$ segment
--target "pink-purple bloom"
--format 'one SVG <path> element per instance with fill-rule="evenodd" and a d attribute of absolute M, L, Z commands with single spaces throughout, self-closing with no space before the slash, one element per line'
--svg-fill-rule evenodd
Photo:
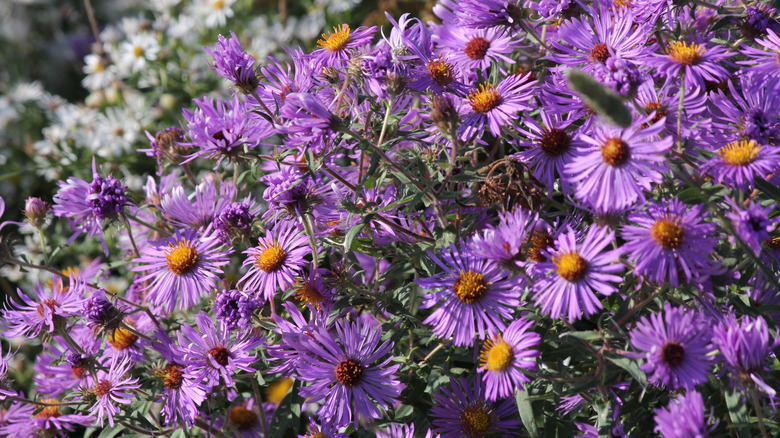
<path fill-rule="evenodd" d="M 34 288 L 35 298 L 31 298 L 18 289 L 18 295 L 23 303 L 16 304 L 9 300 L 8 304 L 2 313 L 3 317 L 3 324 L 7 330 L 3 333 L 4 337 L 10 338 L 22 336 L 30 338 L 34 338 L 43 333 L 51 333 L 65 328 L 66 318 L 81 313 L 84 300 L 82 291 L 83 287 L 70 278 L 70 285 L 66 286 L 61 278 L 55 277 L 49 287 L 40 283 Z"/>
<path fill-rule="evenodd" d="M 128 373 L 133 366 L 132 362 L 128 360 L 115 360 L 111 364 L 108 372 L 99 369 L 97 372 L 97 379 L 94 388 L 91 389 L 97 397 L 95 404 L 91 407 L 90 411 L 97 416 L 97 422 L 102 425 L 104 418 L 107 418 L 110 425 L 114 426 L 114 417 L 121 411 L 118 405 L 126 405 L 130 404 L 135 396 L 131 391 L 141 387 L 138 378 L 128 377 Z"/>
<path fill-rule="evenodd" d="M 713 343 L 717 346 L 726 365 L 738 383 L 745 386 L 755 385 L 773 398 L 777 392 L 762 378 L 761 374 L 768 369 L 768 362 L 772 355 L 772 351 L 779 343 L 775 333 L 771 332 L 765 320 L 760 316 L 753 318 L 746 316 L 738 318 L 733 314 L 728 314 L 713 330 Z"/>
<path fill-rule="evenodd" d="M 480 354 L 480 364 L 479 371 L 482 375 L 486 398 L 493 401 L 511 396 L 518 389 L 523 390 L 522 384 L 532 381 L 523 372 L 536 370 L 536 358 L 540 355 L 540 351 L 535 348 L 540 344 L 542 338 L 539 334 L 532 331 L 533 321 L 521 317 L 513 322 L 501 333 L 485 341 Z"/>
<path fill-rule="evenodd" d="M 238 88 L 246 94 L 250 94 L 255 91 L 258 86 L 258 80 L 254 70 L 255 58 L 251 55 L 244 51 L 235 33 L 231 30 L 229 39 L 219 34 L 218 41 L 213 48 L 205 48 L 206 52 L 214 58 L 213 67 L 214 71 L 221 76 L 235 83 Z"/>
<path fill-rule="evenodd" d="M 656 425 L 654 432 L 659 434 L 664 438 L 704 438 L 714 431 L 718 421 L 713 419 L 713 412 L 706 413 L 702 394 L 696 391 L 689 391 L 684 394 L 680 394 L 669 402 L 666 407 L 655 409 L 655 421 Z"/>
<path fill-rule="evenodd" d="M 661 311 L 641 319 L 631 333 L 631 345 L 641 352 L 635 356 L 645 359 L 640 368 L 646 372 L 650 383 L 673 390 L 684 388 L 689 389 L 707 381 L 713 365 L 711 353 L 714 349 L 710 341 L 712 333 L 707 320 L 698 312 L 678 307 L 673 307 L 667 304 Z"/>
<path fill-rule="evenodd" d="M 479 379 L 473 380 L 468 380 L 464 378 L 451 378 L 449 385 L 441 386 L 434 396 L 434 405 L 430 412 L 432 418 L 433 432 L 438 433 L 443 437 L 456 437 L 473 438 L 496 434 L 503 436 L 518 436 L 521 425 L 520 421 L 513 418 L 517 413 L 517 405 L 513 399 L 508 399 L 498 402 L 489 400 L 485 393 L 485 389 Z"/>

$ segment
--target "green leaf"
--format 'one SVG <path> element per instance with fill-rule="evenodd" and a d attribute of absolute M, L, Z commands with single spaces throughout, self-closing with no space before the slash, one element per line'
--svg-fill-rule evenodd
<path fill-rule="evenodd" d="M 304 400 L 299 393 L 300 381 L 296 380 L 291 389 L 279 405 L 269 425 L 269 436 L 279 437 L 288 436 L 297 436 L 300 430 L 301 416 L 301 406 Z"/>
<path fill-rule="evenodd" d="M 751 437 L 751 432 L 747 404 L 741 392 L 734 388 L 729 388 L 724 394 L 725 399 L 732 428 L 737 437 Z"/>
<path fill-rule="evenodd" d="M 537 425 L 534 413 L 528 395 L 527 389 L 524 384 L 524 390 L 516 390 L 516 400 L 520 416 L 524 426 L 528 430 L 530 438 L 540 438 L 539 429 Z"/>
<path fill-rule="evenodd" d="M 601 116 L 609 122 L 620 127 L 625 128 L 631 125 L 632 121 L 631 113 L 623 103 L 620 97 L 609 89 L 598 82 L 591 76 L 579 70 L 572 70 L 567 76 L 569 87 L 580 95 L 585 102 Z"/>
<path fill-rule="evenodd" d="M 365 227 L 366 223 L 362 220 L 360 223 L 350 229 L 346 234 L 344 238 L 343 248 L 345 252 L 349 252 L 352 248 L 352 243 L 355 238 L 360 231 Z"/>
<path fill-rule="evenodd" d="M 780 202 L 780 187 L 769 182 L 764 179 L 759 177 L 755 179 L 755 184 L 757 189 L 769 197 L 778 202 Z"/>
<path fill-rule="evenodd" d="M 588 341 L 592 341 L 597 340 L 602 338 L 602 334 L 600 332 L 593 330 L 584 331 L 570 332 L 563 333 L 559 336 L 562 337 L 569 336 Z"/>
<path fill-rule="evenodd" d="M 120 425 L 116 425 L 116 426 L 103 429 L 98 438 L 112 438 L 116 436 L 121 432 L 126 429 L 125 427 Z"/>
<path fill-rule="evenodd" d="M 638 366 L 637 362 L 627 357 L 622 356 L 609 352 L 605 352 L 605 358 L 609 361 L 628 372 L 636 382 L 640 384 L 643 388 L 647 386 L 647 380 L 646 375 Z"/>

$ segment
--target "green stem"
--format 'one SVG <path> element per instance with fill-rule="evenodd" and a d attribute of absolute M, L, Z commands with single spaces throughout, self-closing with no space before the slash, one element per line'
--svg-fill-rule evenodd
<path fill-rule="evenodd" d="M 769 436 L 765 427 L 763 420 L 763 413 L 759 398 L 755 387 L 751 387 L 749 390 L 751 400 L 756 413 L 757 422 L 762 436 L 764 438 L 768 438 Z"/>
<path fill-rule="evenodd" d="M 131 226 L 127 217 L 124 213 L 121 215 L 126 226 L 128 233 L 129 238 L 130 240 L 136 256 L 140 256 L 140 251 L 139 251 L 133 236 Z"/>
<path fill-rule="evenodd" d="M 311 248 L 312 252 L 312 257 L 313 269 L 316 271 L 318 268 L 318 248 L 316 242 L 312 220 L 312 216 L 308 213 L 302 215 L 303 222 L 305 231 L 309 238 Z"/>
<path fill-rule="evenodd" d="M 49 265 L 49 260 L 47 252 L 45 237 L 42 230 L 41 229 L 36 227 L 37 232 L 41 246 L 41 252 L 43 256 L 45 265 Z"/>
<path fill-rule="evenodd" d="M 70 281 L 69 277 L 60 271 L 50 267 L 46 266 L 33 264 L 29 263 L 10 257 L 9 257 L 4 260 L 7 262 L 18 266 L 30 269 L 34 269 L 43 270 L 47 271 L 59 277 L 65 281 Z"/>

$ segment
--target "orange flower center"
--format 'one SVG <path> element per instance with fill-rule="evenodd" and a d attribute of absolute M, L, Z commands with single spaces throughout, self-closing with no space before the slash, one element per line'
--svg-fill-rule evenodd
<path fill-rule="evenodd" d="M 465 54 L 472 60 L 481 60 L 485 58 L 486 54 L 491 45 L 489 41 L 481 37 L 475 37 L 468 42 L 464 50 Z"/>
<path fill-rule="evenodd" d="M 742 141 L 733 142 L 719 149 L 718 153 L 721 157 L 724 163 L 733 166 L 746 166 L 754 162 L 758 157 L 758 155 L 761 150 L 761 146 L 754 140 L 740 140 Z"/>
<path fill-rule="evenodd" d="M 170 271 L 177 275 L 183 275 L 189 272 L 197 263 L 199 259 L 199 255 L 192 244 L 187 239 L 178 240 L 174 246 L 173 242 L 169 244 L 169 251 L 166 256 L 167 264 Z"/>
<path fill-rule="evenodd" d="M 254 412 L 241 406 L 234 406 L 229 409 L 229 419 L 230 423 L 234 424 L 238 430 L 250 430 L 254 428 L 258 425 L 259 418 L 257 414 Z"/>
<path fill-rule="evenodd" d="M 338 364 L 335 371 L 338 382 L 345 386 L 354 386 L 359 383 L 364 371 L 363 367 L 359 361 L 352 359 L 345 359 Z"/>
<path fill-rule="evenodd" d="M 504 341 L 500 333 L 496 337 L 486 340 L 481 351 L 480 358 L 480 364 L 489 370 L 494 371 L 504 371 L 510 366 L 514 359 L 514 355 L 511 347 L 508 343 Z"/>
<path fill-rule="evenodd" d="M 561 129 L 554 128 L 552 129 L 545 129 L 542 134 L 538 142 L 538 144 L 544 153 L 550 156 L 559 156 L 568 151 L 571 144 L 571 139 L 567 132 Z"/>
<path fill-rule="evenodd" d="M 479 300 L 487 291 L 487 284 L 484 279 L 483 274 L 473 272 L 470 270 L 465 272 L 461 270 L 460 275 L 453 285 L 453 289 L 456 296 L 463 302 L 467 304 L 471 304 Z"/>
<path fill-rule="evenodd" d="M 596 61 L 604 65 L 611 55 L 610 54 L 608 47 L 605 43 L 597 43 L 592 49 L 590 53 L 591 58 Z"/>
<path fill-rule="evenodd" d="M 58 406 L 46 406 L 33 417 L 43 419 L 51 418 L 55 418 L 61 416 L 62 412 L 60 411 Z M 52 404 L 58 403 L 58 400 L 54 399 L 41 399 L 40 401 L 43 403 L 47 403 Z"/>
<path fill-rule="evenodd" d="M 318 47 L 330 52 L 335 52 L 343 50 L 351 40 L 350 27 L 343 23 L 341 26 L 334 26 L 332 33 L 326 34 L 322 34 L 322 39 L 317 40 Z"/>
<path fill-rule="evenodd" d="M 603 161 L 610 166 L 617 167 L 622 165 L 629 159 L 630 155 L 628 144 L 620 138 L 610 138 L 602 145 L 601 150 Z"/>
<path fill-rule="evenodd" d="M 129 348 L 134 345 L 138 338 L 138 336 L 128 330 L 121 327 L 114 330 L 108 337 L 108 341 L 115 349 L 119 350 L 123 350 Z"/>
<path fill-rule="evenodd" d="M 468 436 L 483 437 L 492 429 L 493 420 L 487 409 L 483 406 L 479 405 L 475 405 L 466 409 L 460 416 L 461 425 Z"/>
<path fill-rule="evenodd" d="M 678 248 L 682 243 L 684 239 L 685 228 L 681 224 L 679 218 L 665 218 L 657 221 L 651 228 L 651 237 L 665 249 L 669 250 Z"/>
<path fill-rule="evenodd" d="M 255 265 L 260 269 L 266 272 L 272 272 L 278 270 L 283 265 L 285 260 L 286 260 L 287 254 L 277 243 L 264 249 L 262 253 L 258 256 L 255 256 Z"/>
<path fill-rule="evenodd" d="M 472 109 L 475 113 L 486 113 L 495 108 L 502 103 L 502 99 L 499 93 L 492 84 L 481 84 L 478 90 L 472 91 L 468 96 Z"/>
<path fill-rule="evenodd" d="M 452 65 L 440 59 L 436 60 L 431 60 L 427 67 L 428 71 L 431 76 L 432 80 L 441 86 L 447 86 L 453 81 L 453 69 Z"/>
<path fill-rule="evenodd" d="M 701 61 L 702 57 L 706 50 L 703 46 L 695 43 L 689 43 L 677 41 L 670 44 L 667 52 L 672 59 L 679 64 L 686 65 L 696 65 Z"/>
<path fill-rule="evenodd" d="M 568 281 L 573 282 L 580 280 L 585 274 L 588 268 L 588 264 L 586 260 L 575 251 L 559 256 L 554 256 L 553 261 L 561 278 Z"/>

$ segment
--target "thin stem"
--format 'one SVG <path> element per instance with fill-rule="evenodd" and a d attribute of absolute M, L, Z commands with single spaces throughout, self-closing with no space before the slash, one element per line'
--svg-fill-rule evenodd
<path fill-rule="evenodd" d="M 534 29 L 528 25 L 523 19 L 517 21 L 523 30 L 525 30 L 527 34 L 531 35 L 539 44 L 547 50 L 547 52 L 552 52 L 551 48 L 547 45 L 545 41 L 537 35 Z"/>
<path fill-rule="evenodd" d="M 447 340 L 443 341 L 438 345 L 426 356 L 425 356 L 419 364 L 420 366 L 426 363 L 429 359 L 433 357 L 433 355 L 448 344 L 449 344 L 450 340 Z"/>
<path fill-rule="evenodd" d="M 239 164 L 240 163 L 236 162 L 233 167 L 233 182 L 234 186 L 238 191 L 238 182 L 240 174 L 240 169 Z"/>
<path fill-rule="evenodd" d="M 127 330 L 137 336 L 151 342 L 155 341 L 151 338 L 141 333 L 131 326 L 123 322 L 120 324 L 123 329 Z"/>
<path fill-rule="evenodd" d="M 188 179 L 193 186 L 198 186 L 197 181 L 195 177 L 190 168 L 188 163 L 182 163 L 180 166 L 183 170 Z"/>
<path fill-rule="evenodd" d="M 617 321 L 617 325 L 620 327 L 634 314 L 645 306 L 653 300 L 658 296 L 661 290 L 662 289 L 658 288 L 650 296 L 636 304 L 619 320 Z"/>
<path fill-rule="evenodd" d="M 70 281 L 69 277 L 60 271 L 50 267 L 46 266 L 33 264 L 29 263 L 10 257 L 9 257 L 4 260 L 7 262 L 18 266 L 30 269 L 34 269 L 43 270 L 47 271 L 59 277 L 65 281 Z"/>
<path fill-rule="evenodd" d="M 316 271 L 318 268 L 318 248 L 316 242 L 312 220 L 312 216 L 309 214 L 302 215 L 302 219 L 304 226 L 305 231 L 309 238 L 310 245 L 312 253 L 312 259 L 313 269 Z"/>
<path fill-rule="evenodd" d="M 393 102 L 392 98 L 387 104 L 383 122 L 381 130 L 380 135 L 377 142 L 377 148 L 381 148 L 386 131 Z"/>
<path fill-rule="evenodd" d="M 119 424 L 130 430 L 143 435 L 156 437 L 162 435 L 168 435 L 176 429 L 171 429 L 160 431 L 152 431 L 132 425 L 127 422 L 119 422 Z"/>
<path fill-rule="evenodd" d="M 37 232 L 41 246 L 41 252 L 43 256 L 45 265 L 49 265 L 49 260 L 47 252 L 45 237 L 42 230 L 41 229 L 36 227 Z"/>
<path fill-rule="evenodd" d="M 85 10 L 86 8 L 87 15 L 91 30 L 95 38 L 97 44 L 98 50 L 98 55 L 103 55 L 104 51 L 103 45 L 101 41 L 99 28 L 96 21 L 93 7 L 90 0 L 84 0 Z"/>
<path fill-rule="evenodd" d="M 28 399 L 23 397 L 13 396 L 7 396 L 6 399 L 17 401 L 23 403 L 30 404 L 43 407 L 49 407 L 72 406 L 77 406 L 84 404 L 81 401 L 77 402 L 61 402 L 51 403 Z"/>
<path fill-rule="evenodd" d="M 271 112 L 270 110 L 259 96 L 256 90 L 252 92 L 252 95 L 256 100 L 263 110 L 264 111 L 271 117 L 274 123 L 278 125 L 278 120 L 274 112 Z"/>
<path fill-rule="evenodd" d="M 251 382 L 255 399 L 255 406 L 258 410 L 259 417 L 261 425 L 263 432 L 263 437 L 269 436 L 268 433 L 265 415 L 261 408 L 262 404 L 260 394 L 260 390 L 259 385 L 256 378 L 252 377 Z"/>
<path fill-rule="evenodd" d="M 677 124 L 677 137 L 678 151 L 682 156 L 683 150 L 683 144 L 681 132 L 682 130 L 682 119 L 684 100 L 686 87 L 685 86 L 685 69 L 681 69 L 681 77 L 680 94 L 678 103 Z"/>
<path fill-rule="evenodd" d="M 131 226 L 127 217 L 125 214 L 121 215 L 126 226 L 128 232 L 128 236 L 130 240 L 136 256 L 140 256 L 140 251 L 139 251 L 134 238 L 132 232 Z"/>
<path fill-rule="evenodd" d="M 162 229 L 143 220 L 132 214 L 125 212 L 124 214 L 130 219 L 137 223 L 154 231 L 158 232 L 165 235 L 165 231 Z"/>
<path fill-rule="evenodd" d="M 763 438 L 768 438 L 769 436 L 765 427 L 763 420 L 763 414 L 762 409 L 758 395 L 755 387 L 751 387 L 749 391 L 752 403 L 756 413 L 757 422 Z"/>
<path fill-rule="evenodd" d="M 63 329 L 58 330 L 58 334 L 63 337 L 66 342 L 71 347 L 78 353 L 85 356 L 85 352 L 79 344 L 75 342 L 68 332 Z"/>

